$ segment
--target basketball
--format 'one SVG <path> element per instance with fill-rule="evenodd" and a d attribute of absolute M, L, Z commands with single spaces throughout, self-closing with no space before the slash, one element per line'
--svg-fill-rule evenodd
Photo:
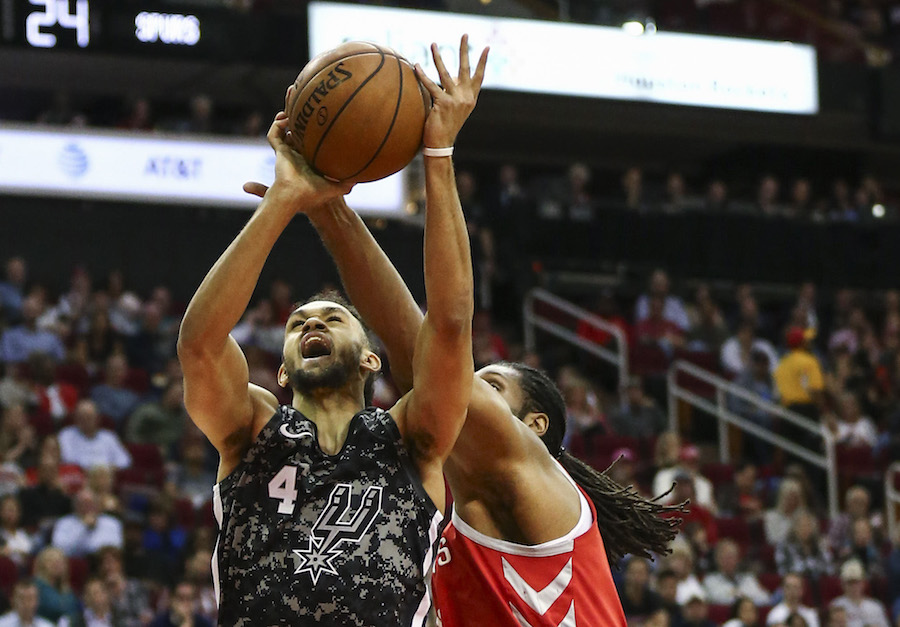
<path fill-rule="evenodd" d="M 294 83 L 295 88 L 285 109 L 296 147 L 314 170 L 331 180 L 361 182 L 377 180 L 399 171 L 411 161 L 421 146 L 425 120 L 431 105 L 430 96 L 418 80 L 410 63 L 390 48 L 364 42 L 348 42 L 311 60 L 300 73 Z"/>

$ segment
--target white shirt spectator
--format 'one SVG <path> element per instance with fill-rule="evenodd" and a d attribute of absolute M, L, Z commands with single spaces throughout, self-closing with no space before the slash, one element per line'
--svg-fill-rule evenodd
<path fill-rule="evenodd" d="M 741 346 L 737 336 L 733 336 L 724 342 L 720 351 L 720 359 L 722 366 L 728 374 L 735 376 L 740 374 L 749 366 L 745 361 Z M 751 348 L 749 352 L 758 351 L 763 352 L 769 359 L 770 373 L 779 360 L 777 353 L 771 343 L 764 339 L 759 338 L 755 338 L 752 343 Z"/>
<path fill-rule="evenodd" d="M 868 417 L 861 417 L 852 423 L 846 422 L 842 420 L 838 421 L 838 431 L 836 440 L 840 444 L 846 444 L 852 446 L 867 446 L 874 447 L 877 441 L 878 437 L 877 431 L 873 422 Z"/>
<path fill-rule="evenodd" d="M 680 299 L 671 295 L 667 295 L 664 301 L 663 310 L 663 318 L 675 324 L 686 332 L 690 327 L 690 321 L 686 310 Z M 636 321 L 642 321 L 649 317 L 649 298 L 647 294 L 643 294 L 638 299 L 636 306 Z"/>
<path fill-rule="evenodd" d="M 845 595 L 834 600 L 831 604 L 845 609 L 847 620 L 847 627 L 890 627 L 884 607 L 880 603 L 873 599 L 869 598 L 862 598 L 858 604 Z"/>
<path fill-rule="evenodd" d="M 747 573 L 737 573 L 734 578 L 730 578 L 718 572 L 714 572 L 707 575 L 704 579 L 703 584 L 707 593 L 708 601 L 713 604 L 733 604 L 740 596 L 748 597 L 757 606 L 769 604 L 770 594 L 763 588 L 754 575 Z"/>
<path fill-rule="evenodd" d="M 55 627 L 53 623 L 41 617 L 35 617 L 33 621 L 29 622 L 22 622 L 16 612 L 8 612 L 0 617 L 0 627 Z"/>
<path fill-rule="evenodd" d="M 680 605 L 684 605 L 692 598 L 697 597 L 705 601 L 706 599 L 706 593 L 698 578 L 693 574 L 691 574 L 677 584 L 676 593 L 676 602 Z"/>
<path fill-rule="evenodd" d="M 123 547 L 123 530 L 122 523 L 114 517 L 104 514 L 97 515 L 95 524 L 89 528 L 77 514 L 70 514 L 59 519 L 54 527 L 52 535 L 52 545 L 60 549 L 69 557 L 81 557 L 95 553 L 101 548 L 105 546 Z"/>
<path fill-rule="evenodd" d="M 806 623 L 807 627 L 819 627 L 819 620 L 818 613 L 813 609 L 802 605 L 793 610 L 787 606 L 783 601 L 772 608 L 766 619 L 766 625 L 774 625 L 780 623 L 784 623 L 791 614 L 795 612 L 801 616 Z"/>
<path fill-rule="evenodd" d="M 714 489 L 711 481 L 698 473 L 691 476 L 694 486 L 694 491 L 697 503 L 708 509 L 715 514 L 718 510 L 714 495 Z M 661 494 L 669 490 L 679 472 L 684 472 L 683 468 L 676 466 L 674 467 L 660 469 L 656 474 L 653 481 L 652 492 L 655 495 Z M 665 504 L 672 504 L 675 499 L 674 493 L 671 492 L 658 502 Z"/>
<path fill-rule="evenodd" d="M 120 469 L 130 466 L 132 458 L 115 433 L 106 429 L 100 429 L 90 438 L 75 426 L 70 426 L 60 430 L 59 439 L 62 461 L 66 463 L 75 464 L 86 470 L 99 465 L 111 466 Z"/>

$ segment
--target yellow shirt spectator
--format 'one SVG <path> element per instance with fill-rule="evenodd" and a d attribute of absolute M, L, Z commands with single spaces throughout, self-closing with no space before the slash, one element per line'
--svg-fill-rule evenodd
<path fill-rule="evenodd" d="M 803 348 L 799 348 L 790 352 L 781 359 L 774 372 L 774 381 L 779 394 L 782 405 L 788 406 L 796 404 L 810 404 L 814 402 L 813 393 L 822 392 L 824 388 L 824 382 L 822 372 L 817 358 Z"/>

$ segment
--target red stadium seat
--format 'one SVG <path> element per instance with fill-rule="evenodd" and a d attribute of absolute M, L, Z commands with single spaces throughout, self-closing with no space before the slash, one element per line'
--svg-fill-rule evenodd
<path fill-rule="evenodd" d="M 717 604 L 710 604 L 708 607 L 708 620 L 717 625 L 721 625 L 728 621 L 731 617 L 732 609 L 731 605 Z"/>
<path fill-rule="evenodd" d="M 706 464 L 701 467 L 701 474 L 711 481 L 716 488 L 725 483 L 729 483 L 733 481 L 734 473 L 733 465 L 729 464 L 715 462 Z"/>
<path fill-rule="evenodd" d="M 149 376 L 146 370 L 139 368 L 130 368 L 124 382 L 124 386 L 140 395 L 146 394 L 149 388 Z"/>
<path fill-rule="evenodd" d="M 82 592 L 85 583 L 89 575 L 90 571 L 89 561 L 86 558 L 68 557 L 69 574 L 69 578 L 72 589 L 76 595 L 80 596 Z"/>
<path fill-rule="evenodd" d="M 770 592 L 774 592 L 779 589 L 782 583 L 782 576 L 775 572 L 763 572 L 758 577 L 760 584 Z"/>
<path fill-rule="evenodd" d="M 669 358 L 658 346 L 637 344 L 633 348 L 630 355 L 630 365 L 632 373 L 638 375 L 642 375 L 661 374 L 667 371 L 669 364 Z"/>
<path fill-rule="evenodd" d="M 836 452 L 838 472 L 843 476 L 852 478 L 873 476 L 879 474 L 878 468 L 874 457 L 872 453 L 872 448 L 868 446 L 837 446 Z"/>
<path fill-rule="evenodd" d="M 181 498 L 174 501 L 174 516 L 177 524 L 185 529 L 190 530 L 194 527 L 197 517 L 193 503 L 188 499 Z"/>
<path fill-rule="evenodd" d="M 159 448 L 156 444 L 140 443 L 127 443 L 126 447 L 131 455 L 133 467 L 149 470 L 155 470 L 162 469 L 164 465 L 163 458 Z"/>
<path fill-rule="evenodd" d="M 735 541 L 741 548 L 742 552 L 745 552 L 750 543 L 750 535 L 748 523 L 743 518 L 736 517 L 732 518 L 720 518 L 716 520 L 717 531 L 720 538 L 729 538 Z"/>
<path fill-rule="evenodd" d="M 823 576 L 819 581 L 819 590 L 822 606 L 826 606 L 831 603 L 832 600 L 842 595 L 843 591 L 842 585 L 838 576 Z"/>
<path fill-rule="evenodd" d="M 61 383 L 67 383 L 77 388 L 82 397 L 86 396 L 91 384 L 90 376 L 87 370 L 82 364 L 71 363 L 57 365 L 55 372 L 55 380 Z"/>
<path fill-rule="evenodd" d="M 4 556 L 0 556 L 0 589 L 6 598 L 11 598 L 12 590 L 19 578 L 19 570 L 17 565 L 8 557 Z"/>

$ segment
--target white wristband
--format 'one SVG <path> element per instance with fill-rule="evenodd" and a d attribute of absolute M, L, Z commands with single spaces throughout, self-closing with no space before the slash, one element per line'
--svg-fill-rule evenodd
<path fill-rule="evenodd" d="M 428 157 L 451 157 L 454 151 L 454 146 L 439 148 L 424 147 L 422 151 L 423 156 Z"/>

